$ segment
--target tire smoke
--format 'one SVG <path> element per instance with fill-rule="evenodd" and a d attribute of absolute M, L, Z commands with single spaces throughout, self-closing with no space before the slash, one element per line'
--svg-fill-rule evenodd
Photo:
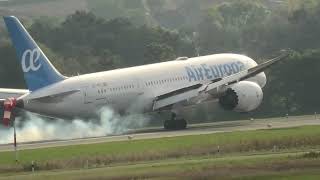
<path fill-rule="evenodd" d="M 52 119 L 49 120 L 33 114 L 28 112 L 26 115 L 27 119 L 23 120 L 20 118 L 16 118 L 16 123 L 17 141 L 20 142 L 46 141 L 49 140 L 61 140 L 83 138 L 122 134 L 130 130 L 140 128 L 145 126 L 149 123 L 149 118 L 144 115 L 131 115 L 123 117 L 116 114 L 109 108 L 103 108 L 98 111 L 99 116 L 99 120 L 86 120 L 76 119 L 72 120 Z M 0 128 L 0 144 L 5 144 L 13 142 L 13 127 L 9 128 Z"/>

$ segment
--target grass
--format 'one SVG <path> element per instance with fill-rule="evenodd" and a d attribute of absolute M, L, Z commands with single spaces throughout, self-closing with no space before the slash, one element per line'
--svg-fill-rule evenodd
<path fill-rule="evenodd" d="M 293 128 L 247 131 L 234 132 L 164 138 L 145 140 L 131 140 L 119 142 L 111 142 L 95 144 L 70 146 L 29 150 L 23 150 L 19 152 L 20 161 L 18 165 L 13 162 L 13 152 L 0 152 L 0 178 L 9 179 L 89 179 L 184 179 L 242 179 L 246 180 L 257 179 L 319 179 L 320 155 L 318 151 L 305 152 L 320 146 L 320 126 L 304 126 Z M 36 163 L 36 173 L 32 174 L 30 163 L 33 159 Z"/>
<path fill-rule="evenodd" d="M 9 1 L 4 1 L 0 2 L 0 6 L 7 6 L 22 5 L 34 3 L 40 3 L 54 1 L 60 1 L 58 0 L 7 0 Z"/>
<path fill-rule="evenodd" d="M 29 171 L 31 162 L 35 160 L 37 169 L 42 170 L 82 168 L 88 163 L 92 167 L 102 167 L 122 163 L 133 163 L 149 161 L 209 156 L 221 156 L 236 153 L 240 154 L 243 153 L 270 152 L 270 151 L 283 152 L 291 150 L 301 150 L 320 146 L 320 126 L 305 126 L 295 128 L 275 129 L 211 134 L 205 135 L 197 135 L 178 137 L 163 138 L 146 140 L 134 140 L 118 142 L 112 142 L 96 144 L 70 146 L 49 148 L 28 150 L 23 150 L 19 152 L 19 164 L 15 164 L 13 152 L 0 152 L 0 172 L 20 171 Z"/>
<path fill-rule="evenodd" d="M 311 171 L 295 172 L 279 173 L 275 173 L 267 175 L 252 176 L 235 178 L 233 179 L 237 180 L 258 180 L 256 179 L 263 180 L 315 180 L 320 179 L 320 172 L 317 170 L 313 170 Z"/>
<path fill-rule="evenodd" d="M 282 154 L 250 155 L 251 156 L 234 156 L 215 158 L 183 159 L 177 160 L 165 160 L 154 162 L 149 162 L 131 165 L 121 165 L 110 167 L 77 170 L 61 171 L 46 171 L 33 173 L 26 173 L 15 176 L 9 175 L 2 175 L 4 179 L 60 179 L 117 179 L 121 180 L 130 179 L 214 179 L 281 179 L 285 178 L 290 179 L 295 176 L 316 179 L 320 176 L 320 172 L 317 170 L 320 166 L 319 158 L 306 158 L 304 153 L 284 153 Z"/>

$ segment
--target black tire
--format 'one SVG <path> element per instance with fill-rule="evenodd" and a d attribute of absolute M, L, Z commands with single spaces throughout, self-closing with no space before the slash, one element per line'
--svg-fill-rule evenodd
<path fill-rule="evenodd" d="M 165 121 L 164 122 L 164 129 L 169 130 L 172 128 L 171 125 L 172 127 L 171 123 L 172 125 L 171 120 L 167 120 Z"/>
<path fill-rule="evenodd" d="M 187 127 L 187 121 L 185 119 L 181 119 L 180 121 L 179 119 L 179 129 L 186 129 Z"/>
<path fill-rule="evenodd" d="M 187 128 L 187 121 L 184 119 L 179 119 L 177 120 L 166 120 L 164 123 L 164 128 L 167 130 L 182 130 Z"/>

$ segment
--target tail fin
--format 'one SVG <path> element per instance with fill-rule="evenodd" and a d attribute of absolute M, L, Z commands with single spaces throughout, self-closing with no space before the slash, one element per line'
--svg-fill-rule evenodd
<path fill-rule="evenodd" d="M 21 64 L 22 69 L 24 73 L 24 77 L 29 90 L 32 91 L 39 89 L 57 82 L 61 81 L 66 78 L 60 74 L 51 63 L 26 30 L 17 18 L 13 16 L 5 16 L 4 20 L 10 35 L 11 39 L 16 50 L 17 56 Z"/>

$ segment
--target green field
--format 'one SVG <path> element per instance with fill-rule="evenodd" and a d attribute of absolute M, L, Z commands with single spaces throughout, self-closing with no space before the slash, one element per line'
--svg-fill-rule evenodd
<path fill-rule="evenodd" d="M 31 169 L 31 161 L 35 161 L 36 165 L 37 177 L 41 178 L 48 177 L 66 176 L 70 178 L 78 179 L 78 175 L 83 174 L 83 170 L 88 175 L 88 180 L 96 176 L 107 177 L 112 179 L 121 175 L 125 179 L 132 179 L 128 177 L 144 177 L 148 178 L 161 177 L 168 172 L 173 178 L 174 175 L 181 176 L 190 169 L 197 170 L 195 176 L 200 179 L 204 173 L 209 177 L 214 176 L 211 171 L 225 174 L 224 169 L 229 168 L 237 170 L 242 174 L 241 178 L 263 177 L 281 178 L 283 176 L 288 177 L 297 175 L 303 177 L 307 175 L 319 177 L 319 173 L 313 170 L 320 168 L 319 154 L 310 158 L 303 158 L 303 155 L 309 151 L 316 151 L 320 146 L 320 126 L 305 126 L 296 128 L 261 130 L 211 134 L 164 138 L 145 140 L 133 140 L 95 144 L 70 146 L 29 150 L 23 150 L 19 152 L 19 163 L 15 165 L 13 152 L 0 152 L 0 177 L 11 175 L 17 173 L 29 173 Z M 284 168 L 284 172 L 280 173 L 271 167 L 280 168 Z M 290 171 L 295 167 L 297 171 Z M 303 166 L 297 168 L 296 164 Z M 35 178 L 35 174 L 29 177 Z M 120 174 L 114 172 L 125 172 Z M 229 178 L 240 178 L 239 176 Z M 30 176 L 20 178 L 25 179 Z"/>
<path fill-rule="evenodd" d="M 204 135 L 199 135 L 142 140 L 131 140 L 119 142 L 111 142 L 98 144 L 82 145 L 69 146 L 19 151 L 20 163 L 27 163 L 32 161 L 43 162 L 53 160 L 63 160 L 67 159 L 71 160 L 80 158 L 85 159 L 91 159 L 94 157 L 102 157 L 107 160 L 109 157 L 109 163 L 113 161 L 123 161 L 127 162 L 127 160 L 133 161 L 155 159 L 175 158 L 199 155 L 216 154 L 219 147 L 221 153 L 265 151 L 274 150 L 283 150 L 295 148 L 299 149 L 314 146 L 320 145 L 320 126 L 307 126 L 292 128 L 234 132 L 228 133 L 220 133 Z M 2 152 L 0 155 L 0 165 L 14 164 L 12 152 Z"/>
<path fill-rule="evenodd" d="M 249 156 L 235 156 L 215 158 L 182 159 L 176 160 L 166 160 L 155 162 L 148 162 L 131 165 L 121 165 L 99 168 L 62 171 L 47 171 L 32 173 L 25 173 L 17 176 L 7 175 L 2 176 L 3 179 L 80 179 L 164 179 L 212 179 L 213 177 L 217 179 L 293 179 L 291 178 L 298 179 L 303 178 L 312 179 L 316 179 L 320 178 L 320 172 L 318 171 L 320 164 L 319 157 L 306 157 L 304 153 L 285 153 L 283 154 L 251 155 Z"/>
<path fill-rule="evenodd" d="M 2 3 L 0 0 L 0 6 L 7 6 L 22 5 L 34 3 L 39 3 L 56 1 L 62 1 L 60 0 L 10 0 L 6 1 L 2 1 Z"/>

